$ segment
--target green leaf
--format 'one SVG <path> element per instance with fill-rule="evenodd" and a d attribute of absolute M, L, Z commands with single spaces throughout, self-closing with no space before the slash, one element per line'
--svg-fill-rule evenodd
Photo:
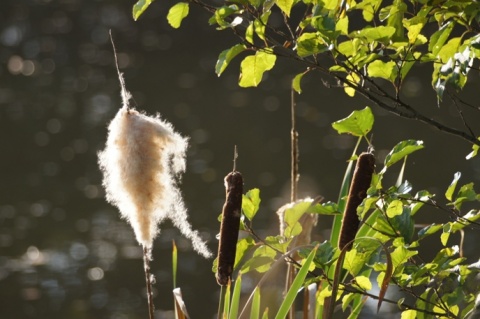
<path fill-rule="evenodd" d="M 450 185 L 447 189 L 445 193 L 445 197 L 450 201 L 452 201 L 452 196 L 454 192 L 458 181 L 461 176 L 461 172 L 457 172 L 454 174 L 454 178 Z"/>
<path fill-rule="evenodd" d="M 406 156 L 420 149 L 424 148 L 423 141 L 419 140 L 404 140 L 406 141 L 399 142 L 385 158 L 384 164 L 385 166 L 382 172 L 385 172 L 386 168 L 391 166 L 397 162 L 401 160 Z"/>
<path fill-rule="evenodd" d="M 379 27 L 366 28 L 356 31 L 351 34 L 352 37 L 361 37 L 365 38 L 369 41 L 376 41 L 381 42 L 385 44 L 388 44 L 388 42 L 395 33 L 396 29 L 394 27 L 384 26 L 377 26 Z"/>
<path fill-rule="evenodd" d="M 442 63 L 446 64 L 450 59 L 454 57 L 455 53 L 457 52 L 461 42 L 462 37 L 456 37 L 451 39 L 450 39 L 447 44 L 446 44 L 442 47 L 441 48 L 438 53 L 438 57 L 441 59 Z"/>
<path fill-rule="evenodd" d="M 443 225 L 434 224 L 430 224 L 432 225 L 429 225 L 419 231 L 418 234 L 419 239 L 423 239 L 425 237 L 433 234 L 437 232 L 441 229 L 442 229 Z"/>
<path fill-rule="evenodd" d="M 356 277 L 355 278 L 355 284 L 361 289 L 365 291 L 371 290 L 372 288 L 372 284 L 367 276 L 358 276 Z"/>
<path fill-rule="evenodd" d="M 321 36 L 316 33 L 312 32 L 308 32 L 302 34 L 297 40 L 297 52 L 299 56 L 304 57 L 324 52 L 329 50 L 329 47 L 325 41 Z"/>
<path fill-rule="evenodd" d="M 253 44 L 254 42 L 253 38 L 254 36 L 254 25 L 251 21 L 245 32 L 245 39 L 247 43 Z"/>
<path fill-rule="evenodd" d="M 361 136 L 366 136 L 372 128 L 374 121 L 374 117 L 372 111 L 368 106 L 361 110 L 357 110 L 352 112 L 348 117 L 332 123 L 332 127 L 340 134 L 345 133 L 360 137 Z"/>
<path fill-rule="evenodd" d="M 452 30 L 453 30 L 454 24 L 453 22 L 449 22 L 445 24 L 437 31 L 431 36 L 429 45 L 428 50 L 431 51 L 434 56 L 438 56 L 437 55 L 444 44 L 448 38 Z"/>
<path fill-rule="evenodd" d="M 325 215 L 336 215 L 340 214 L 340 213 L 338 209 L 338 205 L 333 202 L 329 201 L 324 203 L 313 205 L 309 211 L 311 213 L 313 213 Z"/>
<path fill-rule="evenodd" d="M 302 92 L 301 87 L 301 80 L 305 74 L 305 72 L 301 73 L 300 73 L 295 76 L 292 82 L 292 88 L 299 94 L 303 93 Z"/>
<path fill-rule="evenodd" d="M 311 206 L 312 203 L 311 200 L 304 200 L 306 201 L 301 201 L 296 203 L 290 207 L 285 210 L 284 216 L 284 220 L 287 225 L 293 227 L 303 215 Z"/>
<path fill-rule="evenodd" d="M 338 19 L 336 23 L 335 30 L 340 32 L 343 35 L 348 35 L 349 19 L 347 15 L 346 15 L 343 17 Z"/>
<path fill-rule="evenodd" d="M 242 62 L 240 67 L 241 71 L 239 82 L 240 87 L 256 87 L 261 82 L 264 72 L 270 70 L 274 67 L 276 60 L 276 55 L 268 52 L 261 51 L 257 51 L 255 55 L 251 56 L 247 56 Z"/>
<path fill-rule="evenodd" d="M 265 41 L 265 29 L 268 22 L 269 16 L 270 18 L 271 11 L 268 11 L 263 14 L 262 15 L 260 19 L 255 19 L 254 22 L 254 30 L 258 37 L 264 41 Z"/>
<path fill-rule="evenodd" d="M 414 222 L 411 215 L 410 207 L 404 205 L 401 214 L 397 215 L 390 219 L 390 223 L 396 231 L 396 233 L 401 235 L 405 242 L 410 243 L 413 237 L 415 226 Z"/>
<path fill-rule="evenodd" d="M 275 0 L 275 2 L 277 5 L 286 15 L 288 17 L 290 16 L 290 12 L 294 2 L 293 0 Z"/>
<path fill-rule="evenodd" d="M 132 15 L 133 13 L 133 18 L 135 21 L 138 20 L 138 19 L 149 6 L 153 1 L 154 0 L 138 0 L 133 7 Z"/>
<path fill-rule="evenodd" d="M 480 148 L 480 146 L 475 144 L 472 147 L 472 152 L 467 155 L 466 158 L 468 160 L 476 156 Z M 480 138 L 479 139 L 480 141 Z"/>
<path fill-rule="evenodd" d="M 236 254 L 235 258 L 234 269 L 236 269 L 239 264 L 242 260 L 248 250 L 255 245 L 255 241 L 250 237 L 244 237 L 246 238 L 242 238 L 237 241 L 236 250 Z"/>
<path fill-rule="evenodd" d="M 355 73 L 352 72 L 346 76 L 345 80 L 354 84 L 358 84 L 359 81 L 360 83 L 360 77 Z M 353 85 L 349 83 L 344 83 L 344 89 L 346 94 L 351 97 L 355 96 L 355 93 L 356 91 Z"/>
<path fill-rule="evenodd" d="M 462 186 L 459 190 L 457 195 L 455 199 L 454 205 L 459 211 L 461 208 L 462 204 L 466 201 L 473 201 L 477 199 L 477 195 L 474 189 L 473 190 L 474 185 L 473 183 L 469 183 Z"/>
<path fill-rule="evenodd" d="M 250 221 L 253 220 L 253 219 L 257 212 L 261 201 L 260 196 L 260 190 L 257 188 L 256 188 L 249 190 L 242 198 L 242 209 L 243 213 Z"/>
<path fill-rule="evenodd" d="M 267 271 L 271 268 L 271 264 L 275 261 L 272 257 L 268 256 L 255 256 L 257 257 L 248 259 L 242 267 L 241 270 L 242 273 L 246 273 L 255 270 L 260 273 L 262 273 Z"/>
<path fill-rule="evenodd" d="M 427 21 L 427 18 L 419 16 L 414 16 L 413 18 L 409 19 L 404 19 L 403 24 L 408 31 L 408 36 L 409 42 L 410 44 L 414 44 L 419 36 L 421 31 L 425 25 Z"/>
<path fill-rule="evenodd" d="M 389 218 L 393 218 L 394 217 L 402 214 L 403 212 L 403 205 L 402 201 L 398 200 L 393 200 L 388 206 L 386 213 Z"/>
<path fill-rule="evenodd" d="M 189 4 L 186 2 L 180 2 L 171 7 L 167 15 L 167 19 L 169 24 L 174 28 L 179 28 L 183 19 L 188 15 L 189 11 Z"/>
<path fill-rule="evenodd" d="M 398 74 L 398 70 L 395 62 L 393 61 L 384 62 L 380 60 L 376 60 L 369 64 L 367 69 L 369 76 L 373 77 L 377 77 L 385 79 L 393 83 L 395 80 Z"/>
<path fill-rule="evenodd" d="M 215 69 L 217 76 L 220 76 L 229 64 L 238 54 L 242 52 L 246 49 L 244 45 L 242 44 L 236 44 L 236 45 L 232 47 L 221 52 L 218 58 Z"/>
<path fill-rule="evenodd" d="M 413 256 L 418 254 L 418 251 L 411 251 L 405 248 L 405 246 L 401 245 L 400 244 L 391 254 L 392 262 L 394 267 L 396 267 L 400 265 L 402 265 L 407 262 L 409 258 Z"/>
<path fill-rule="evenodd" d="M 417 312 L 418 311 L 409 309 L 410 310 L 407 310 L 403 311 L 401 315 L 401 319 L 415 319 L 417 315 Z"/>

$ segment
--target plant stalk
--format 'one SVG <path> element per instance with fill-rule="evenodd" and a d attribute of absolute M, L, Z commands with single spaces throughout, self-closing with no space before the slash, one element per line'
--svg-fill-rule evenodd
<path fill-rule="evenodd" d="M 144 246 L 143 248 L 144 268 L 145 275 L 146 281 L 147 294 L 149 313 L 149 319 L 154 319 L 154 308 L 153 299 L 152 286 L 150 268 L 150 261 L 151 249 L 148 248 Z"/>

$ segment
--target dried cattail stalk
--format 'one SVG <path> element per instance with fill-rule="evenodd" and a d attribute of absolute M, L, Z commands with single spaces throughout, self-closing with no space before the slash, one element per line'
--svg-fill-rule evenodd
<path fill-rule="evenodd" d="M 231 280 L 236 254 L 236 248 L 238 237 L 240 223 L 243 189 L 243 179 L 241 173 L 237 171 L 234 171 L 225 176 L 226 200 L 223 207 L 218 253 L 218 264 L 216 278 L 219 285 L 224 286 L 228 284 L 229 279 Z"/>
<path fill-rule="evenodd" d="M 159 223 L 168 218 L 185 236 L 191 240 L 195 250 L 207 258 L 211 255 L 198 233 L 192 229 L 187 219 L 187 212 L 179 189 L 177 185 L 177 178 L 185 169 L 185 155 L 188 144 L 188 139 L 175 132 L 171 124 L 157 116 L 151 117 L 129 107 L 128 103 L 131 96 L 125 87 L 122 74 L 118 72 L 121 85 L 123 105 L 109 125 L 108 130 L 108 136 L 105 149 L 99 153 L 99 165 L 104 175 L 103 183 L 108 201 L 119 209 L 122 216 L 131 224 L 138 242 L 143 246 L 150 249 L 156 236 L 159 232 Z"/>
<path fill-rule="evenodd" d="M 360 154 L 357 161 L 350 188 L 346 206 L 342 221 L 342 225 L 338 245 L 341 250 L 351 241 L 355 238 L 357 232 L 359 227 L 360 221 L 357 214 L 357 208 L 367 196 L 367 191 L 370 186 L 375 166 L 375 158 L 373 154 L 364 152 Z"/>

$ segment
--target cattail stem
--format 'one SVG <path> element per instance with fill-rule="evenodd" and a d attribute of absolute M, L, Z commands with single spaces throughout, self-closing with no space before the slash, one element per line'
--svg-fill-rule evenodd
<path fill-rule="evenodd" d="M 367 196 L 367 191 L 370 186 L 375 166 L 375 158 L 373 154 L 364 152 L 358 158 L 352 180 L 345 210 L 342 221 L 342 225 L 339 238 L 339 248 L 342 249 L 355 238 L 357 232 L 359 227 L 360 221 L 357 214 L 357 208 Z"/>
<path fill-rule="evenodd" d="M 144 246 L 143 248 L 144 268 L 146 281 L 147 295 L 148 301 L 149 315 L 149 319 L 154 319 L 154 309 L 153 298 L 152 287 L 150 269 L 150 263 L 151 249 L 148 248 Z"/>
<path fill-rule="evenodd" d="M 238 239 L 241 213 L 243 190 L 243 179 L 241 173 L 237 171 L 233 171 L 225 177 L 226 199 L 224 206 L 223 206 L 218 253 L 218 264 L 216 278 L 219 285 L 223 286 L 227 285 L 232 276 L 236 253 L 236 247 Z"/>

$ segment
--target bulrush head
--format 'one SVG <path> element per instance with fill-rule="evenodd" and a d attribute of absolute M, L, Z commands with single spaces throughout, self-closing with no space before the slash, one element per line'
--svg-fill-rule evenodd
<path fill-rule="evenodd" d="M 180 173 L 185 171 L 185 157 L 188 144 L 188 139 L 175 132 L 171 124 L 157 116 L 148 116 L 128 106 L 130 94 L 125 88 L 122 76 L 119 72 L 122 94 L 123 105 L 109 125 L 108 136 L 105 149 L 99 153 L 99 165 L 104 175 L 103 183 L 108 201 L 119 209 L 121 214 L 133 227 L 138 242 L 145 247 L 151 248 L 154 238 L 159 232 L 158 224 L 167 218 L 172 220 L 173 224 L 188 238 L 192 241 L 194 249 L 205 257 L 212 256 L 197 232 L 193 230 L 187 219 L 187 212 L 177 182 Z"/>

